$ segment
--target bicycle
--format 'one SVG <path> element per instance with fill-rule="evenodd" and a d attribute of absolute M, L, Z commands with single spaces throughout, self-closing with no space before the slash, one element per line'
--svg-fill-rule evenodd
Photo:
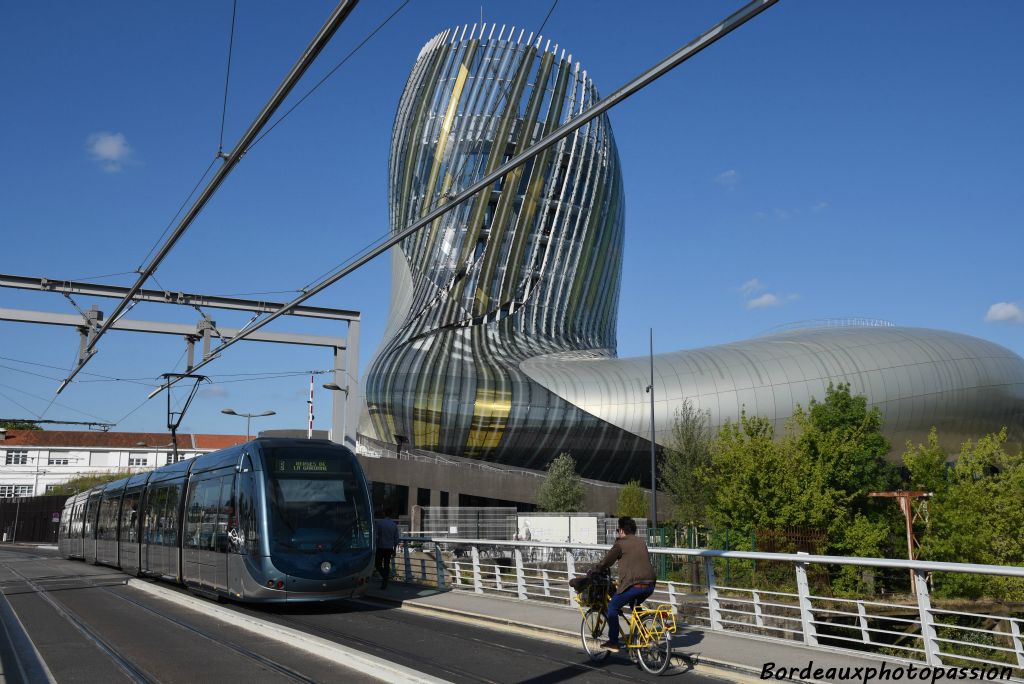
<path fill-rule="evenodd" d="M 620 633 L 625 634 L 625 647 L 630 658 L 650 674 L 659 675 L 666 671 L 671 660 L 671 638 L 677 629 L 674 611 L 670 605 L 660 604 L 650 609 L 635 603 L 630 605 L 630 613 L 627 630 L 620 629 Z M 607 614 L 608 604 L 615 586 L 608 578 L 602 585 L 599 577 L 596 585 L 576 594 L 575 599 L 582 616 L 580 631 L 583 646 L 591 660 L 597 662 L 605 659 L 609 654 L 609 650 L 601 648 L 600 643 L 607 635 Z"/>

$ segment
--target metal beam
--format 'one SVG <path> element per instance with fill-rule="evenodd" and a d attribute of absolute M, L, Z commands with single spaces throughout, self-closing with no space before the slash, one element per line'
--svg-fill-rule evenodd
<path fill-rule="evenodd" d="M 271 313 L 285 306 L 283 303 L 161 290 L 138 289 L 131 298 L 137 301 L 152 302 L 230 310 L 238 310 L 263 314 Z M 74 281 L 22 276 L 0 273 L 0 287 L 78 295 L 121 299 L 130 292 L 131 288 Z M 289 310 L 288 315 L 345 321 L 359 321 L 361 313 L 357 311 L 320 307 L 300 306 Z"/>
<path fill-rule="evenodd" d="M 421 218 L 406 228 L 399 231 L 364 255 L 311 287 L 276 312 L 261 321 L 256 322 L 240 335 L 226 342 L 219 351 L 247 337 L 250 331 L 256 331 L 380 255 L 489 186 L 514 169 L 528 161 L 609 109 L 645 87 L 776 3 L 779 0 L 754 0 L 740 9 L 629 82 L 589 109 L 572 118 L 528 148 Z M 210 358 L 197 365 L 192 371 L 198 370 L 214 359 Z"/>
<path fill-rule="evenodd" d="M 7 321 L 53 325 L 80 328 L 87 328 L 86 322 L 78 315 L 0 308 L 0 320 Z M 245 335 L 245 339 L 253 341 L 302 345 L 345 349 L 348 341 L 344 338 L 275 332 L 258 332 L 250 335 Z M 122 319 L 113 324 L 112 328 L 120 331 L 175 335 L 198 338 L 202 334 L 195 325 Z M 227 340 L 232 339 L 239 334 L 239 329 L 229 328 L 210 329 L 211 336 Z M 212 359 L 220 350 L 214 349 Z"/>
<path fill-rule="evenodd" d="M 224 162 L 164 243 L 157 251 L 148 265 L 144 267 L 135 283 L 118 303 L 109 317 L 88 341 L 85 355 L 57 390 L 58 395 L 88 361 L 91 352 L 105 332 L 113 326 L 137 293 L 205 206 L 263 128 L 356 5 L 359 0 L 341 0 L 268 101 L 229 154 L 224 157 Z"/>

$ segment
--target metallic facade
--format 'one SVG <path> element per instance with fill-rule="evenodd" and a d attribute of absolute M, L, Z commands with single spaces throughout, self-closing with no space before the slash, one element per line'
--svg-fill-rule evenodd
<path fill-rule="evenodd" d="M 385 338 L 367 373 L 365 434 L 392 443 L 399 441 L 424 449 L 542 469 L 560 450 L 574 453 L 584 476 L 616 481 L 642 476 L 649 461 L 645 360 L 615 359 L 615 336 L 624 226 L 624 196 L 620 165 L 608 119 L 602 115 L 476 197 L 452 210 L 392 250 L 392 310 Z M 1024 361 L 1008 351 L 973 338 L 933 331 L 850 327 L 842 330 L 794 332 L 753 341 L 655 357 L 658 441 L 670 431 L 673 411 L 684 398 L 712 412 L 713 423 L 737 416 L 741 407 L 781 422 L 812 396 L 822 396 L 828 381 L 849 381 L 886 412 L 887 430 L 921 439 L 929 424 L 961 423 L 958 435 L 982 425 L 994 430 L 1004 417 L 1020 419 L 1024 397 Z M 394 125 L 389 170 L 390 223 L 396 233 L 599 98 L 585 70 L 548 41 L 517 31 L 484 26 L 451 30 L 434 37 L 421 51 L 400 100 Z"/>

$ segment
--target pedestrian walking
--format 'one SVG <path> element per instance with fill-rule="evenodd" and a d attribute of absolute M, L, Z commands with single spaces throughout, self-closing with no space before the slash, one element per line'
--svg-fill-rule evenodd
<path fill-rule="evenodd" d="M 375 560 L 375 566 L 382 579 L 380 590 L 386 590 L 388 585 L 391 565 L 399 540 L 399 531 L 396 523 L 392 518 L 392 511 L 386 510 L 384 516 L 375 520 L 376 553 Z"/>

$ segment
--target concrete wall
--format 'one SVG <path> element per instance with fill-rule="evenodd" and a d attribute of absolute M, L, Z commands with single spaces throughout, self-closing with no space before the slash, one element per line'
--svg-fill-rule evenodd
<path fill-rule="evenodd" d="M 376 458 L 358 454 L 358 459 L 370 481 L 409 486 L 409 516 L 416 503 L 416 488 L 430 489 L 431 493 L 430 505 L 440 506 L 440 491 L 449 492 L 449 505 L 457 505 L 459 493 L 504 500 L 535 504 L 544 477 L 510 471 L 499 471 L 400 458 Z M 584 511 L 615 514 L 621 485 L 611 484 L 597 484 L 584 481 Z M 668 512 L 670 503 L 668 496 L 659 491 L 658 500 L 659 511 Z"/>

